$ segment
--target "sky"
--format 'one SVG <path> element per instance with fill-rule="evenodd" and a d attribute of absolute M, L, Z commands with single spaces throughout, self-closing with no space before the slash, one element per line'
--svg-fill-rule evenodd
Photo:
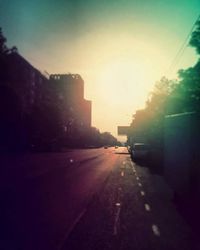
<path fill-rule="evenodd" d="M 92 125 L 99 128 L 101 132 L 108 131 L 117 137 L 117 125 L 130 125 L 132 117 L 136 110 L 144 107 L 149 94 L 152 90 L 155 83 L 164 75 L 170 78 L 174 78 L 178 69 L 194 65 L 198 58 L 193 48 L 187 47 L 179 62 L 168 72 L 169 67 L 200 13 L 200 0 L 100 0 L 36 0 L 32 1 L 26 0 L 0 0 L 0 24 L 7 39 L 7 46 L 17 46 L 19 53 L 23 56 L 34 66 L 42 72 L 46 71 L 50 74 L 57 73 L 79 73 L 85 81 L 85 98 L 92 101 Z"/>

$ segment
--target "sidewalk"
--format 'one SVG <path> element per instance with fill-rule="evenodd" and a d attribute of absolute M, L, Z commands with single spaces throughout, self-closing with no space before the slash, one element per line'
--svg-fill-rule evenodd
<path fill-rule="evenodd" d="M 99 193 L 94 197 L 85 214 L 72 232 L 62 249 L 63 250 L 73 250 L 77 249 L 88 250 L 130 250 L 128 249 L 141 250 L 145 249 L 152 250 L 194 250 L 198 249 L 193 242 L 192 233 L 189 227 L 183 219 L 178 213 L 175 206 L 172 201 L 173 196 L 172 191 L 165 182 L 161 176 L 151 174 L 148 169 L 132 163 L 128 155 L 121 156 L 121 161 L 116 167 L 110 175 L 105 185 Z"/>

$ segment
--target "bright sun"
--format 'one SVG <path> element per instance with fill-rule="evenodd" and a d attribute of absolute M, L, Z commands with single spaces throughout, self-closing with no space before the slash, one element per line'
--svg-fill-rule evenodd
<path fill-rule="evenodd" d="M 138 63 L 137 64 L 131 61 L 121 61 L 119 62 L 113 62 L 108 64 L 103 68 L 98 81 L 98 89 L 99 95 L 101 95 L 105 102 L 111 105 L 122 105 L 126 102 L 126 105 L 130 105 L 134 103 L 137 104 L 138 108 L 141 106 L 144 106 L 144 103 L 149 90 L 149 73 L 145 68 L 145 66 Z"/>

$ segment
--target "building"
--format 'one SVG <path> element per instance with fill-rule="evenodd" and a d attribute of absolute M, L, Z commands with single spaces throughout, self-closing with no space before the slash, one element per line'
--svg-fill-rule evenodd
<path fill-rule="evenodd" d="M 1 55 L 0 68 L 0 116 L 1 120 L 0 129 L 1 140 L 0 144 L 0 148 L 5 148 L 12 147 L 10 148 L 22 147 L 29 142 L 29 138 L 28 125 L 28 121 L 27 117 L 30 117 L 35 106 L 42 106 L 45 99 L 45 87 L 48 80 L 41 72 L 36 69 L 25 59 L 19 54 L 15 51 L 9 51 L 11 52 L 5 55 Z"/>
<path fill-rule="evenodd" d="M 0 68 L 0 86 L 5 86 L 15 93 L 20 100 L 22 111 L 23 113 L 27 113 L 31 112 L 32 106 L 35 105 L 40 105 L 44 99 L 45 93 L 45 87 L 48 80 L 40 71 L 35 68 L 25 59 L 21 55 L 16 52 L 14 52 L 7 55 L 5 59 Z"/>
<path fill-rule="evenodd" d="M 91 101 L 85 100 L 84 97 L 84 82 L 80 75 L 76 74 L 55 74 L 51 75 L 50 74 L 49 85 L 55 98 L 63 108 L 63 126 L 66 131 L 75 130 L 80 132 L 85 130 L 91 128 Z"/>
<path fill-rule="evenodd" d="M 50 144 L 57 144 L 78 145 L 82 139 L 87 137 L 91 128 L 91 101 L 84 100 L 84 82 L 79 74 L 50 75 L 49 79 L 43 75 L 40 71 L 35 68 L 25 59 L 14 50 L 2 57 L 0 61 L 0 115 L 1 119 L 0 130 L 0 135 L 3 139 L 0 143 L 0 149 L 7 145 L 15 144 L 14 147 L 18 144 L 45 148 Z"/>

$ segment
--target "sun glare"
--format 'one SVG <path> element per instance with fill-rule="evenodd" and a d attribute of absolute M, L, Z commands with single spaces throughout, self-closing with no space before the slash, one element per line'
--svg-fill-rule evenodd
<path fill-rule="evenodd" d="M 145 65 L 139 64 L 132 61 L 121 61 L 119 62 L 113 62 L 106 65 L 102 70 L 100 74 L 98 88 L 99 95 L 101 95 L 105 102 L 112 106 L 113 105 L 117 105 L 117 106 L 126 104 L 127 105 L 133 104 L 133 103 L 137 104 L 138 108 L 144 105 L 144 101 L 149 90 L 149 72 L 145 69 Z"/>
<path fill-rule="evenodd" d="M 102 37 L 97 44 L 95 42 L 87 44 L 93 44 L 93 48 L 89 50 L 92 53 L 87 56 L 89 64 L 87 70 L 85 70 L 84 78 L 87 84 L 86 93 L 86 97 L 92 100 L 93 106 L 92 111 L 93 125 L 100 128 L 104 131 L 109 130 L 116 136 L 116 131 L 117 125 L 126 125 L 130 124 L 132 117 L 136 110 L 144 108 L 149 94 L 152 89 L 155 82 L 157 80 L 163 75 L 163 69 L 168 59 L 166 55 L 163 56 L 161 48 L 149 40 L 148 43 L 136 39 L 130 35 L 126 35 L 122 37 L 118 37 L 113 34 L 107 37 L 105 46 L 101 46 L 104 42 Z M 87 58 L 83 54 L 81 58 Z"/>

